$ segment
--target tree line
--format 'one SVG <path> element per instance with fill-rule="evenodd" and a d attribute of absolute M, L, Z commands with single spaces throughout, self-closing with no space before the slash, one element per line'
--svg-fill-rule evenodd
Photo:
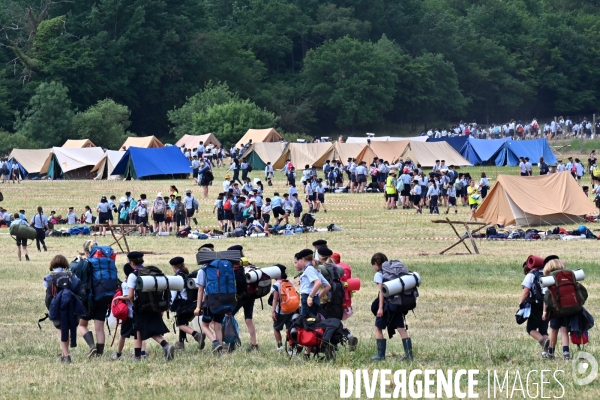
<path fill-rule="evenodd" d="M 417 124 L 432 120 L 473 119 L 485 123 L 558 114 L 586 114 L 599 110 L 600 38 L 598 0 L 348 0 L 337 1 L 295 0 L 29 0 L 0 0 L 1 45 L 0 96 L 0 149 L 10 142 L 22 147 L 60 145 L 65 138 L 88 137 L 102 146 L 116 148 L 127 134 L 153 135 L 170 142 L 185 134 L 216 133 L 230 144 L 249 128 L 276 127 L 285 132 L 319 135 L 335 132 L 362 133 L 401 123 Z"/>

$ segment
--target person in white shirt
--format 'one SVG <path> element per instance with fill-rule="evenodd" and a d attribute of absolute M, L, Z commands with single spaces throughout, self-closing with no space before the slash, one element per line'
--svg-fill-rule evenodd
<path fill-rule="evenodd" d="M 267 181 L 268 186 L 273 186 L 272 181 L 273 176 L 274 178 L 274 170 L 271 164 L 271 162 L 267 162 L 267 164 L 265 168 L 265 178 Z"/>
<path fill-rule="evenodd" d="M 206 149 L 203 143 L 203 141 L 200 141 L 196 151 L 198 156 L 198 158 L 199 160 L 203 158 L 204 154 L 206 151 Z"/>
<path fill-rule="evenodd" d="M 520 176 L 528 176 L 526 167 L 524 158 L 520 156 L 519 161 L 520 161 L 519 164 Z"/>
<path fill-rule="evenodd" d="M 93 216 L 91 210 L 92 209 L 88 206 L 85 206 L 85 210 L 86 210 L 84 214 L 84 218 L 81 219 L 83 219 L 85 223 L 92 224 L 93 222 Z"/>
<path fill-rule="evenodd" d="M 365 161 L 361 161 L 355 170 L 357 185 L 358 185 L 357 189 L 357 193 L 362 193 L 365 191 L 365 187 L 367 180 L 368 169 L 367 169 Z M 318 211 L 318 206 L 317 209 Z"/>
<path fill-rule="evenodd" d="M 13 184 L 15 183 L 15 179 L 20 185 L 20 173 L 19 164 L 16 162 L 14 162 L 12 166 L 12 172 L 11 176 Z"/>
<path fill-rule="evenodd" d="M 585 169 L 582 164 L 578 158 L 576 158 L 575 161 L 576 174 L 576 178 L 578 183 L 581 183 L 582 176 L 584 175 L 585 171 Z"/>
<path fill-rule="evenodd" d="M 530 158 L 526 157 L 524 158 L 525 162 L 525 167 L 527 175 L 528 176 L 532 176 L 532 164 L 529 159 Z"/>
<path fill-rule="evenodd" d="M 73 207 L 69 207 L 69 211 L 66 217 L 67 218 L 67 222 L 69 225 L 73 225 L 77 224 L 77 215 L 74 211 L 74 209 Z"/>
<path fill-rule="evenodd" d="M 566 169 L 565 165 L 563 164 L 562 160 L 558 160 L 558 163 L 556 167 L 556 172 L 564 172 Z"/>

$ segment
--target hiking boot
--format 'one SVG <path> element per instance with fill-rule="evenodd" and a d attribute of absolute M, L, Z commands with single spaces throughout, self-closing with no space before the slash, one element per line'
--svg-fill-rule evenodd
<path fill-rule="evenodd" d="M 168 344 L 170 345 L 165 346 L 164 349 L 165 359 L 166 361 L 170 361 L 174 359 L 175 351 L 175 346 Z"/>
<path fill-rule="evenodd" d="M 541 354 L 543 359 L 547 359 L 551 360 L 554 359 L 554 355 L 555 354 L 544 351 Z"/>
<path fill-rule="evenodd" d="M 403 347 L 404 347 L 405 355 L 399 360 L 402 361 L 413 361 L 414 357 L 413 358 L 412 347 L 412 342 L 410 338 L 405 338 L 407 339 L 402 339 Z"/>
<path fill-rule="evenodd" d="M 349 349 L 351 352 L 355 351 L 358 343 L 358 338 L 357 338 L 353 336 L 348 339 Z"/>
<path fill-rule="evenodd" d="M 122 355 L 121 355 L 117 352 L 115 352 L 110 355 L 110 360 L 112 361 L 116 361 L 120 359 Z"/>
<path fill-rule="evenodd" d="M 203 350 L 205 347 L 205 343 L 206 335 L 203 333 L 198 333 L 198 335 L 194 338 L 198 343 L 198 348 L 199 350 Z"/>
<path fill-rule="evenodd" d="M 228 353 L 232 353 L 234 352 L 236 348 L 236 344 L 234 343 L 230 343 L 228 344 L 227 345 L 227 351 Z"/>
<path fill-rule="evenodd" d="M 87 357 L 89 358 L 87 359 L 91 359 L 94 356 L 96 355 L 97 351 L 96 347 L 91 347 L 89 351 Z"/>
<path fill-rule="evenodd" d="M 377 355 L 370 358 L 371 361 L 381 361 L 385 360 L 386 346 L 386 339 L 376 339 L 377 343 Z"/>
<path fill-rule="evenodd" d="M 60 362 L 64 364 L 71 364 L 71 359 L 70 355 L 66 356 L 61 356 L 60 358 Z"/>
<path fill-rule="evenodd" d="M 544 338 L 546 339 L 543 339 L 541 345 L 544 352 L 547 352 L 549 347 L 550 341 L 548 338 Z"/>
<path fill-rule="evenodd" d="M 566 360 L 570 360 L 571 358 L 570 352 L 568 351 L 563 351 L 563 359 Z"/>
<path fill-rule="evenodd" d="M 246 352 L 250 353 L 250 352 L 254 351 L 258 352 L 259 351 L 259 347 L 260 346 L 256 345 L 251 344 L 246 350 Z"/>
<path fill-rule="evenodd" d="M 223 347 L 221 343 L 213 343 L 212 350 L 213 353 L 217 353 L 215 352 L 221 353 L 221 352 L 223 349 Z"/>
<path fill-rule="evenodd" d="M 28 254 L 25 255 L 26 261 L 30 261 L 30 259 L 28 255 Z"/>
<path fill-rule="evenodd" d="M 177 342 L 174 347 L 175 347 L 175 350 L 185 350 L 185 346 L 184 342 Z"/>

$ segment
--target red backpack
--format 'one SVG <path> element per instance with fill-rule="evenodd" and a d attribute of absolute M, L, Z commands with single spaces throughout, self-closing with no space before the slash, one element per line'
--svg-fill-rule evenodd
<path fill-rule="evenodd" d="M 579 313 L 582 309 L 588 296 L 587 291 L 584 286 L 577 282 L 573 271 L 563 269 L 555 271 L 551 273 L 555 280 L 555 285 L 549 286 L 545 295 L 544 300 L 551 318 L 570 316 Z"/>
<path fill-rule="evenodd" d="M 120 322 L 125 322 L 128 318 L 129 311 L 128 306 L 126 302 L 122 300 L 119 300 L 115 303 L 111 301 L 111 311 L 114 317 L 118 320 L 117 324 Z M 122 288 L 118 288 L 113 299 L 118 296 L 123 296 Z"/>
<path fill-rule="evenodd" d="M 229 200 L 225 201 L 225 202 L 223 206 L 224 210 L 226 210 L 230 211 L 231 209 L 231 202 L 232 201 Z"/>

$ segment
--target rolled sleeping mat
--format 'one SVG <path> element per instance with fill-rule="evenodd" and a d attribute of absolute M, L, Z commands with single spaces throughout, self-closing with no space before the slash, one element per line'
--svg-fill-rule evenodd
<path fill-rule="evenodd" d="M 259 269 L 255 269 L 247 268 L 245 270 L 247 283 L 253 283 L 258 282 L 261 278 L 263 273 L 268 275 L 272 279 L 279 279 L 281 276 L 281 269 L 276 266 L 270 266 L 272 267 L 267 267 Z"/>
<path fill-rule="evenodd" d="M 168 290 L 173 290 L 178 291 L 183 290 L 184 286 L 184 281 L 183 277 L 179 276 L 160 276 L 156 277 L 152 276 L 144 276 L 142 277 L 138 277 L 136 283 L 136 290 L 140 290 L 143 292 L 151 292 L 156 290 L 161 291 L 167 290 L 167 280 L 168 282 Z"/>
<path fill-rule="evenodd" d="M 322 275 L 327 279 L 329 279 L 329 273 L 324 265 L 320 265 L 319 268 Z M 343 267 L 338 266 L 334 266 L 338 269 L 338 273 L 340 277 L 344 276 L 345 271 Z"/>
<path fill-rule="evenodd" d="M 358 291 L 359 291 L 361 286 L 361 282 L 359 278 L 351 278 L 347 280 L 345 284 L 347 291 L 351 292 Z"/>
<path fill-rule="evenodd" d="M 240 260 L 242 256 L 240 250 L 228 250 L 224 251 L 217 252 L 211 251 L 199 251 L 196 255 L 196 260 L 198 265 L 207 264 L 214 260 L 227 260 L 231 261 Z"/>
<path fill-rule="evenodd" d="M 19 225 L 14 225 L 10 227 L 9 231 L 11 235 L 19 238 L 31 240 L 35 239 L 37 235 L 36 229 L 28 225 L 18 224 Z"/>
<path fill-rule="evenodd" d="M 540 285 L 543 287 L 549 287 L 555 285 L 555 280 L 553 276 L 545 276 L 540 278 Z M 585 279 L 585 275 L 583 270 L 582 269 L 578 269 L 573 271 L 576 281 L 582 281 Z"/>
<path fill-rule="evenodd" d="M 185 282 L 185 286 L 189 289 L 191 290 L 198 289 L 197 280 L 195 279 L 190 279 L 188 278 Z"/>
<path fill-rule="evenodd" d="M 384 296 L 387 297 L 394 296 L 401 293 L 405 290 L 410 290 L 421 284 L 421 279 L 420 275 L 416 272 L 411 272 L 410 274 L 402 276 L 402 277 L 383 283 L 381 290 Z"/>
<path fill-rule="evenodd" d="M 530 270 L 544 267 L 544 258 L 532 255 L 531 255 L 527 258 L 526 263 L 527 266 Z"/>

